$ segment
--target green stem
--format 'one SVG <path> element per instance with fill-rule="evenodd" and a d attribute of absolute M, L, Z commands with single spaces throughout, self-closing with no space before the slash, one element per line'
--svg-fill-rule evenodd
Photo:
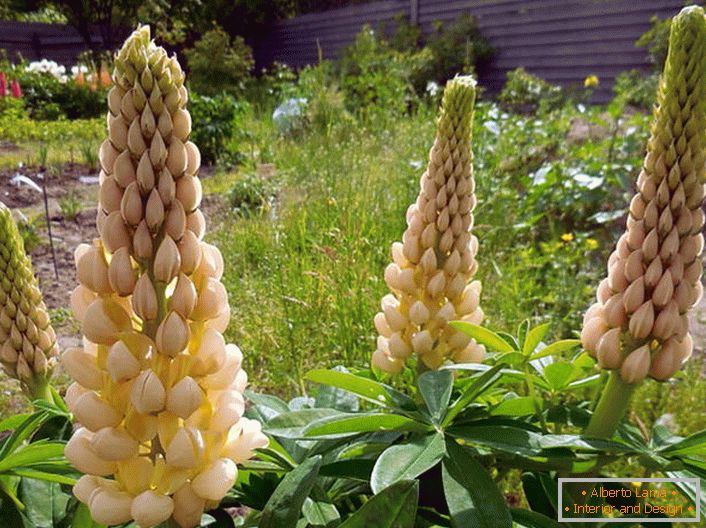
<path fill-rule="evenodd" d="M 50 388 L 51 386 L 48 378 L 44 377 L 35 377 L 34 382 L 30 385 L 26 385 L 26 393 L 32 401 L 39 400 L 44 400 L 49 402 L 53 402 L 53 397 Z"/>
<path fill-rule="evenodd" d="M 623 382 L 617 370 L 611 373 L 607 383 L 604 388 L 599 401 L 588 425 L 583 435 L 598 438 L 610 438 L 614 433 L 619 423 L 625 414 L 629 405 L 630 399 L 637 385 L 638 384 L 627 384 Z"/>

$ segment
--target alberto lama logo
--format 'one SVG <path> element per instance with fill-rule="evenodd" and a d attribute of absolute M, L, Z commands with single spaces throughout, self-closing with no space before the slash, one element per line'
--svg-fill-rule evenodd
<path fill-rule="evenodd" d="M 649 520 L 651 522 L 700 522 L 700 480 L 696 478 L 646 478 L 630 479 L 608 478 L 560 478 L 558 490 L 558 520 L 564 522 L 616 522 Z"/>

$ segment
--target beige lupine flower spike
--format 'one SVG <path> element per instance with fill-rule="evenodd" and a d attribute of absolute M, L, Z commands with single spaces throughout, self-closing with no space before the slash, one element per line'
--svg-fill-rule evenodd
<path fill-rule="evenodd" d="M 437 122 L 437 136 L 429 155 L 428 166 L 420 181 L 420 192 L 416 201 L 407 211 L 407 227 L 402 241 L 392 245 L 393 262 L 385 269 L 385 280 L 392 293 L 383 298 L 380 312 L 375 317 L 374 322 L 379 335 L 372 364 L 386 372 L 395 373 L 401 371 L 407 359 L 414 353 L 426 368 L 437 369 L 447 358 L 456 362 L 481 361 L 485 353 L 485 349 L 470 338 L 446 324 L 452 320 L 462 320 L 478 324 L 483 320 L 483 312 L 479 305 L 481 286 L 479 281 L 470 282 L 477 268 L 475 257 L 478 247 L 477 238 L 470 233 L 473 223 L 473 209 L 476 202 L 472 169 L 471 132 L 475 94 L 475 81 L 467 76 L 454 78 L 446 85 L 440 115 Z"/>
<path fill-rule="evenodd" d="M 0 363 L 9 376 L 19 380 L 24 391 L 30 399 L 49 399 L 49 382 L 57 354 L 56 338 L 33 271 L 30 259 L 25 252 L 22 239 L 10 211 L 4 204 L 0 203 Z"/>
<path fill-rule="evenodd" d="M 702 8 L 690 7 L 683 10 L 672 22 L 668 57 L 660 86 L 651 134 L 644 163 L 637 182 L 638 191 L 631 201 L 627 227 L 608 262 L 608 275 L 598 287 L 597 301 L 586 313 L 582 334 L 583 347 L 597 359 L 600 366 L 607 369 L 618 369 L 624 384 L 636 384 L 649 375 L 658 380 L 670 379 L 691 354 L 693 347 L 687 313 L 701 298 L 703 290 L 701 283 L 704 215 L 703 211 L 706 126 L 706 23 Z"/>
<path fill-rule="evenodd" d="M 134 521 L 141 527 L 155 526 L 170 519 L 183 528 L 198 526 L 203 511 L 216 506 L 237 479 L 237 465 L 251 457 L 254 449 L 268 444 L 259 423 L 243 417 L 246 374 L 241 368 L 242 354 L 235 345 L 226 344 L 222 335 L 231 316 L 226 292 L 220 280 L 224 267 L 219 249 L 202 241 L 206 224 L 200 211 L 199 150 L 189 139 L 191 126 L 183 73 L 177 61 L 151 41 L 148 27 L 140 27 L 127 40 L 115 59 L 114 86 L 108 94 L 108 139 L 100 146 L 101 180 L 97 222 L 100 238 L 75 250 L 79 283 L 70 300 L 85 337 L 83 347 L 66 350 L 61 364 L 75 381 L 67 390 L 66 401 L 80 426 L 67 444 L 64 454 L 83 475 L 73 490 L 77 498 L 88 505 L 95 522 L 111 525 Z"/>

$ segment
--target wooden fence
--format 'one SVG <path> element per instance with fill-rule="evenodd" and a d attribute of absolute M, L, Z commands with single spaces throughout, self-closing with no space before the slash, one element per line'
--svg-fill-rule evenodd
<path fill-rule="evenodd" d="M 580 84 L 587 75 L 597 75 L 601 81 L 593 100 L 603 103 L 610 98 L 612 83 L 618 73 L 631 68 L 649 69 L 645 50 L 634 46 L 635 40 L 650 27 L 649 18 L 654 15 L 664 18 L 673 15 L 684 4 L 684 0 L 380 0 L 323 12 L 307 14 L 276 23 L 253 42 L 258 68 L 278 61 L 297 67 L 317 62 L 320 50 L 325 58 L 336 58 L 344 47 L 351 43 L 364 24 L 393 26 L 395 17 L 401 14 L 419 25 L 428 34 L 436 21 L 450 22 L 467 12 L 475 17 L 482 33 L 496 49 L 494 57 L 480 75 L 480 82 L 493 94 L 504 85 L 506 71 L 521 66 L 553 83 L 564 85 Z M 79 53 L 87 47 L 74 28 L 58 25 L 0 21 L 0 46 L 12 56 L 19 52 L 29 60 L 47 58 L 66 64 L 73 63 Z"/>
<path fill-rule="evenodd" d="M 564 85 L 581 84 L 587 75 L 597 75 L 601 83 L 595 94 L 594 101 L 605 102 L 610 98 L 613 79 L 622 71 L 634 68 L 644 70 L 649 69 L 645 49 L 634 47 L 634 42 L 650 27 L 649 18 L 654 15 L 664 18 L 675 14 L 684 4 L 684 0 L 385 0 L 317 13 L 308 14 L 277 23 L 255 43 L 255 54 L 260 67 L 278 61 L 297 67 L 317 62 L 319 49 L 325 58 L 336 58 L 365 24 L 391 26 L 400 13 L 419 24 L 425 33 L 430 32 L 435 21 L 450 22 L 466 12 L 474 16 L 482 33 L 496 49 L 493 59 L 480 75 L 480 81 L 492 94 L 503 86 L 506 72 L 520 66 L 553 83 Z"/>
<path fill-rule="evenodd" d="M 58 24 L 26 23 L 10 21 L 0 21 L 0 48 L 6 51 L 12 60 L 19 54 L 29 61 L 38 60 L 44 58 L 68 65 L 74 64 L 79 54 L 87 49 L 86 43 L 74 28 L 69 26 Z M 97 29 L 94 33 L 94 41 L 101 42 Z"/>

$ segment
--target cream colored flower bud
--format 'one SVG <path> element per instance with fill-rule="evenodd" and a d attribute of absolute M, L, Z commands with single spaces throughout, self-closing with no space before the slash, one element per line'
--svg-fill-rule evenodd
<path fill-rule="evenodd" d="M 80 501 L 87 504 L 92 493 L 100 486 L 105 485 L 106 479 L 103 479 L 94 475 L 83 475 L 77 480 L 72 489 L 74 496 Z"/>
<path fill-rule="evenodd" d="M 172 137 L 168 149 L 166 165 L 169 170 L 174 177 L 178 178 L 186 171 L 187 165 L 187 152 L 184 143 L 177 137 Z"/>
<path fill-rule="evenodd" d="M 253 449 L 268 447 L 268 440 L 261 430 L 261 424 L 257 421 L 246 418 L 242 418 L 238 424 L 241 428 L 235 427 L 230 432 L 228 436 L 227 442 L 223 450 L 223 455 L 237 463 L 241 463 L 253 457 Z"/>
<path fill-rule="evenodd" d="M 392 333 L 392 330 L 386 321 L 385 314 L 379 311 L 374 318 L 374 324 L 377 331 L 379 335 L 384 337 L 389 338 Z"/>
<path fill-rule="evenodd" d="M 73 412 L 74 405 L 80 396 L 89 391 L 87 389 L 77 382 L 73 382 L 67 389 L 64 398 L 68 408 Z"/>
<path fill-rule="evenodd" d="M 182 237 L 186 229 L 186 214 L 180 201 L 174 200 L 167 213 L 164 224 L 164 230 L 168 236 L 175 240 L 180 240 Z"/>
<path fill-rule="evenodd" d="M 104 460 L 97 456 L 89 444 L 94 434 L 82 427 L 76 430 L 66 445 L 64 450 L 64 454 L 71 464 L 81 472 L 99 476 L 108 475 L 115 471 L 116 467 L 114 462 Z"/>
<path fill-rule="evenodd" d="M 133 499 L 130 495 L 125 492 L 104 487 L 100 487 L 94 491 L 89 500 L 89 507 L 93 520 L 99 523 L 109 525 L 116 525 L 126 523 L 132 520 L 131 508 Z"/>
<path fill-rule="evenodd" d="M 100 369 L 96 366 L 95 357 L 85 352 L 79 348 L 67 348 L 61 357 L 61 362 L 62 366 L 69 376 L 79 383 L 84 387 L 88 389 L 98 390 L 102 388 L 103 379 L 103 375 Z"/>
<path fill-rule="evenodd" d="M 134 289 L 134 293 L 132 297 L 132 306 L 134 311 L 143 321 L 154 320 L 157 316 L 158 312 L 158 308 L 156 291 L 148 275 L 145 273 L 138 279 Z"/>
<path fill-rule="evenodd" d="M 635 312 L 644 302 L 645 298 L 645 279 L 641 276 L 627 287 L 622 298 L 625 309 L 628 314 Z"/>
<path fill-rule="evenodd" d="M 99 152 L 99 161 L 101 166 L 103 170 L 107 175 L 112 174 L 115 161 L 118 156 L 119 152 L 112 144 L 109 139 L 106 139 L 101 145 Z"/>
<path fill-rule="evenodd" d="M 175 505 L 173 515 L 174 520 L 183 528 L 191 528 L 199 525 L 205 508 L 205 500 L 194 493 L 190 483 L 186 483 L 173 495 Z"/>
<path fill-rule="evenodd" d="M 152 139 L 150 146 L 149 153 L 150 160 L 153 166 L 157 168 L 162 168 L 166 162 L 167 154 L 167 149 L 161 135 L 155 134 Z"/>
<path fill-rule="evenodd" d="M 187 375 L 177 383 L 167 392 L 166 409 L 170 412 L 181 418 L 186 419 L 200 406 L 203 400 L 203 392 L 194 379 Z"/>
<path fill-rule="evenodd" d="M 598 341 L 596 347 L 596 355 L 600 368 L 615 369 L 619 368 L 622 362 L 621 343 L 621 336 L 622 332 L 620 328 L 612 328 L 602 335 Z"/>
<path fill-rule="evenodd" d="M 168 520 L 174 511 L 174 500 L 169 496 L 157 493 L 151 490 L 147 490 L 134 498 L 131 507 L 131 516 L 139 526 L 143 528 L 152 527 Z"/>
<path fill-rule="evenodd" d="M 189 112 L 181 108 L 172 115 L 174 127 L 173 134 L 182 141 L 186 141 L 191 130 L 191 118 Z"/>
<path fill-rule="evenodd" d="M 200 241 L 204 237 L 205 231 L 206 226 L 205 219 L 203 215 L 199 209 L 198 209 L 188 215 L 187 216 L 186 223 L 187 229 L 193 232 Z"/>
<path fill-rule="evenodd" d="M 453 357 L 454 361 L 458 363 L 477 363 L 482 362 L 486 354 L 485 347 L 475 342 L 471 342 L 463 349 L 455 353 Z"/>
<path fill-rule="evenodd" d="M 166 398 L 166 392 L 160 379 L 150 368 L 144 371 L 134 380 L 130 394 L 130 401 L 137 411 L 143 414 L 154 413 L 158 412 L 164 409 Z"/>
<path fill-rule="evenodd" d="M 227 432 L 242 416 L 245 410 L 245 404 L 242 394 L 236 390 L 225 390 L 218 398 L 215 405 L 215 411 L 211 419 L 210 426 L 210 430 L 222 433 Z"/>
<path fill-rule="evenodd" d="M 82 254 L 77 265 L 77 277 L 81 284 L 86 286 L 95 292 L 104 294 L 112 292 L 108 276 L 108 265 L 104 258 L 103 253 L 98 247 L 93 246 Z"/>
<path fill-rule="evenodd" d="M 111 252 L 115 252 L 122 247 L 129 247 L 131 242 L 131 238 L 120 212 L 118 211 L 113 211 L 106 217 L 101 230 L 101 239 L 106 249 Z"/>
<path fill-rule="evenodd" d="M 78 397 L 73 407 L 73 413 L 79 423 L 91 431 L 97 431 L 105 427 L 114 427 L 118 425 L 123 417 L 112 407 L 102 399 L 94 391 L 89 391 Z"/>
<path fill-rule="evenodd" d="M 412 349 L 408 343 L 404 340 L 399 332 L 395 332 L 397 333 L 393 333 L 389 340 L 388 344 L 390 353 L 392 357 L 400 358 L 404 359 L 410 356 L 412 352 Z"/>
<path fill-rule="evenodd" d="M 665 273 L 658 283 L 653 292 L 652 299 L 653 304 L 657 307 L 661 307 L 667 304 L 672 298 L 674 291 L 673 281 L 671 273 Z"/>
<path fill-rule="evenodd" d="M 107 427 L 97 431 L 93 436 L 90 442 L 91 447 L 96 454 L 104 460 L 113 461 L 118 461 L 127 459 L 136 456 L 138 452 L 138 442 L 121 427 Z"/>
<path fill-rule="evenodd" d="M 225 349 L 226 355 L 225 361 L 222 368 L 218 370 L 214 373 L 202 379 L 200 384 L 204 389 L 211 390 L 224 390 L 230 387 L 234 382 L 240 371 L 240 367 L 243 359 L 242 353 L 236 345 L 228 344 Z"/>
<path fill-rule="evenodd" d="M 114 382 L 118 383 L 132 379 L 138 376 L 141 371 L 141 366 L 139 361 L 123 341 L 119 341 L 112 345 L 108 354 L 106 362 L 106 369 Z"/>
<path fill-rule="evenodd" d="M 675 340 L 669 340 L 663 344 L 660 350 L 656 352 L 652 359 L 652 363 L 649 372 L 650 376 L 657 380 L 663 381 L 669 379 L 678 371 L 681 366 L 682 360 L 678 352 L 678 346 Z"/>
<path fill-rule="evenodd" d="M 430 316 L 429 310 L 422 301 L 417 301 L 409 308 L 409 316 L 410 320 L 415 324 L 420 325 L 425 323 L 429 320 Z"/>
<path fill-rule="evenodd" d="M 119 339 L 119 335 L 132 329 L 130 318 L 123 308 L 115 301 L 105 298 L 99 298 L 92 303 L 88 308 L 85 313 L 83 324 L 83 334 L 91 341 L 99 344 L 110 345 Z"/>
<path fill-rule="evenodd" d="M 432 335 L 428 330 L 424 330 L 416 333 L 412 338 L 412 347 L 415 353 L 422 355 L 429 353 L 432 349 L 434 344 Z M 398 333 L 393 335 L 399 335 Z"/>
<path fill-rule="evenodd" d="M 191 484 L 193 492 L 198 496 L 207 500 L 219 501 L 225 495 L 235 482 L 237 475 L 237 468 L 235 464 L 232 460 L 225 458 L 221 458 L 211 464 L 201 472 L 193 479 Z"/>
<path fill-rule="evenodd" d="M 147 147 L 146 143 L 141 131 L 139 120 L 140 119 L 136 117 L 131 123 L 128 130 L 127 143 L 129 151 L 136 157 L 140 157 L 146 151 Z"/>
<path fill-rule="evenodd" d="M 165 235 L 156 253 L 154 264 L 154 276 L 156 280 L 165 283 L 169 283 L 172 279 L 176 277 L 179 272 L 181 265 L 181 257 L 176 244 L 171 237 Z"/>
<path fill-rule="evenodd" d="M 157 189 L 164 205 L 170 205 L 176 197 L 176 185 L 172 176 L 166 168 L 160 172 Z"/>
<path fill-rule="evenodd" d="M 157 347 L 160 353 L 173 357 L 181 352 L 187 347 L 190 335 L 189 326 L 183 317 L 177 311 L 170 311 L 159 326 L 157 330 L 156 341 Z"/>
<path fill-rule="evenodd" d="M 180 314 L 185 318 L 189 318 L 196 305 L 197 295 L 196 289 L 190 279 L 185 274 L 181 273 L 178 277 L 176 285 L 173 293 L 169 300 L 169 307 Z"/>
<path fill-rule="evenodd" d="M 150 231 L 155 232 L 160 228 L 165 217 L 164 205 L 157 190 L 155 188 L 150 192 L 146 207 L 145 216 L 145 220 Z"/>
<path fill-rule="evenodd" d="M 190 212 L 194 211 L 200 205 L 202 198 L 202 186 L 199 178 L 197 177 L 187 175 L 179 179 L 176 184 L 176 197 L 181 203 L 185 211 Z"/>
<path fill-rule="evenodd" d="M 132 262 L 127 248 L 121 248 L 113 254 L 109 267 L 108 276 L 111 288 L 120 296 L 126 296 L 131 295 L 136 285 L 135 273 L 132 266 Z"/>
<path fill-rule="evenodd" d="M 216 373 L 223 367 L 226 360 L 226 343 L 221 333 L 209 328 L 204 331 L 197 348 L 195 352 L 192 356 L 193 359 L 190 372 L 195 376 L 204 376 Z"/>
<path fill-rule="evenodd" d="M 197 172 L 201 164 L 201 158 L 200 153 L 196 145 L 188 140 L 185 145 L 187 156 L 187 162 L 186 173 L 190 175 L 195 175 Z"/>
<path fill-rule="evenodd" d="M 120 211 L 123 218 L 130 225 L 135 226 L 139 224 L 143 217 L 143 206 L 141 194 L 137 182 L 132 182 L 127 187 L 121 199 L 119 206 Z"/>
<path fill-rule="evenodd" d="M 206 320 L 215 318 L 227 306 L 227 293 L 222 283 L 216 279 L 208 277 L 202 284 L 198 292 L 198 299 L 190 317 L 194 320 Z"/>
<path fill-rule="evenodd" d="M 198 268 L 194 274 L 202 278 L 208 277 L 220 280 L 223 274 L 224 268 L 224 263 L 222 255 L 219 249 L 215 246 L 205 243 L 201 243 L 202 258 Z"/>
<path fill-rule="evenodd" d="M 135 231 L 133 239 L 133 245 L 136 258 L 143 259 L 151 258 L 153 253 L 153 246 L 152 237 L 149 231 L 146 221 L 142 220 Z"/>
<path fill-rule="evenodd" d="M 126 189 L 130 184 L 136 181 L 136 174 L 132 159 L 128 150 L 121 153 L 116 159 L 114 163 L 113 177 L 115 181 L 122 189 Z"/>
<path fill-rule="evenodd" d="M 119 185 L 116 182 L 113 176 L 107 176 L 100 188 L 99 197 L 100 207 L 107 213 L 120 209 L 121 201 L 123 197 L 123 192 Z"/>
<path fill-rule="evenodd" d="M 654 306 L 651 301 L 647 301 L 641 305 L 631 317 L 629 323 L 629 330 L 631 335 L 636 339 L 642 339 L 647 337 L 651 332 L 655 319 Z"/>
<path fill-rule="evenodd" d="M 594 317 L 584 324 L 581 335 L 581 340 L 583 348 L 590 353 L 595 354 L 598 341 L 609 329 L 608 325 L 602 317 Z"/>
<path fill-rule="evenodd" d="M 191 274 L 196 270 L 200 263 L 202 256 L 202 252 L 199 241 L 195 234 L 191 231 L 187 230 L 178 244 L 182 264 L 181 267 L 181 271 L 186 274 Z"/>
<path fill-rule="evenodd" d="M 623 362 L 620 370 L 620 374 L 623 381 L 628 384 L 634 384 L 643 380 L 647 375 L 650 368 L 650 353 L 648 345 L 645 345 L 629 353 Z"/>
<path fill-rule="evenodd" d="M 188 469 L 196 467 L 200 460 L 204 450 L 204 442 L 200 432 L 196 429 L 191 427 L 183 427 L 178 429 L 168 446 L 166 450 L 166 459 L 168 464 L 177 468 Z"/>

